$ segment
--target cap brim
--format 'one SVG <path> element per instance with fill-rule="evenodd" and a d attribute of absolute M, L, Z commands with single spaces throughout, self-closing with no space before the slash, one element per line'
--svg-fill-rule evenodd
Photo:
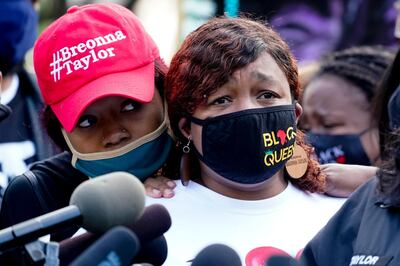
<path fill-rule="evenodd" d="M 154 63 L 151 63 L 135 70 L 124 72 L 114 73 L 103 76 L 85 85 L 58 103 L 51 105 L 51 107 L 64 129 L 68 132 L 72 132 L 79 118 L 88 106 L 97 100 L 109 96 L 120 96 L 132 99 L 142 103 L 148 103 L 153 99 L 154 91 Z"/>

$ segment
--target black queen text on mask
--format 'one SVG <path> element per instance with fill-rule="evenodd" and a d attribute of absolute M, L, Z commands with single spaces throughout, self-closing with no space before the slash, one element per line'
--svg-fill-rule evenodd
<path fill-rule="evenodd" d="M 193 117 L 190 118 L 193 123 L 202 126 L 202 155 L 195 149 L 198 158 L 206 165 L 221 176 L 229 180 L 243 184 L 256 184 L 264 181 L 270 178 L 277 172 L 282 169 L 287 160 L 292 156 L 296 138 L 296 118 L 294 104 L 262 108 L 250 109 L 209 118 L 203 120 Z"/>

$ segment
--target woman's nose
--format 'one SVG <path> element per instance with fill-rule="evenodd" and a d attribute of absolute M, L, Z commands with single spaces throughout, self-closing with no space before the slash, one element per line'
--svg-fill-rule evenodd
<path fill-rule="evenodd" d="M 258 108 L 262 107 L 257 101 L 256 99 L 252 99 L 251 97 L 244 97 L 238 100 L 238 106 L 237 104 L 238 110 L 242 110 Z"/>
<path fill-rule="evenodd" d="M 130 139 L 130 135 L 128 131 L 124 128 L 119 127 L 117 128 L 111 129 L 103 133 L 103 146 L 107 148 L 108 148 L 119 145 L 122 143 L 123 143 Z"/>

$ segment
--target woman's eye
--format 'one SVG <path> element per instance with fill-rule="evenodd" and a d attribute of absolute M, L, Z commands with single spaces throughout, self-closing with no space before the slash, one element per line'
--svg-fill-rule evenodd
<path fill-rule="evenodd" d="M 97 118 L 95 116 L 89 115 L 85 115 L 80 118 L 77 124 L 78 124 L 78 127 L 82 128 L 86 128 L 90 127 L 96 123 L 97 122 Z"/>
<path fill-rule="evenodd" d="M 266 92 L 261 93 L 259 97 L 257 98 L 262 99 L 270 99 L 277 98 L 280 96 L 275 93 L 270 91 L 266 91 Z"/>
<path fill-rule="evenodd" d="M 139 104 L 139 103 L 132 101 L 127 101 L 123 104 L 121 112 L 129 112 L 134 110 L 138 108 Z"/>
<path fill-rule="evenodd" d="M 213 100 L 211 104 L 214 105 L 222 105 L 227 104 L 232 101 L 227 97 L 223 96 L 225 97 L 220 97 L 214 100 Z"/>

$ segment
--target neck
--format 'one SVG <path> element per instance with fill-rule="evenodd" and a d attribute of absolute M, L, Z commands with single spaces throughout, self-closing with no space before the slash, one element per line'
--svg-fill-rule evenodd
<path fill-rule="evenodd" d="M 210 189 L 216 192 L 225 196 L 237 199 L 244 200 L 258 200 L 267 199 L 275 196 L 281 193 L 286 188 L 288 183 L 284 176 L 283 169 L 279 171 L 269 179 L 261 183 L 248 185 L 249 184 L 242 184 L 231 181 L 219 175 L 212 170 L 200 161 L 201 175 L 201 179 L 200 183 Z"/>

